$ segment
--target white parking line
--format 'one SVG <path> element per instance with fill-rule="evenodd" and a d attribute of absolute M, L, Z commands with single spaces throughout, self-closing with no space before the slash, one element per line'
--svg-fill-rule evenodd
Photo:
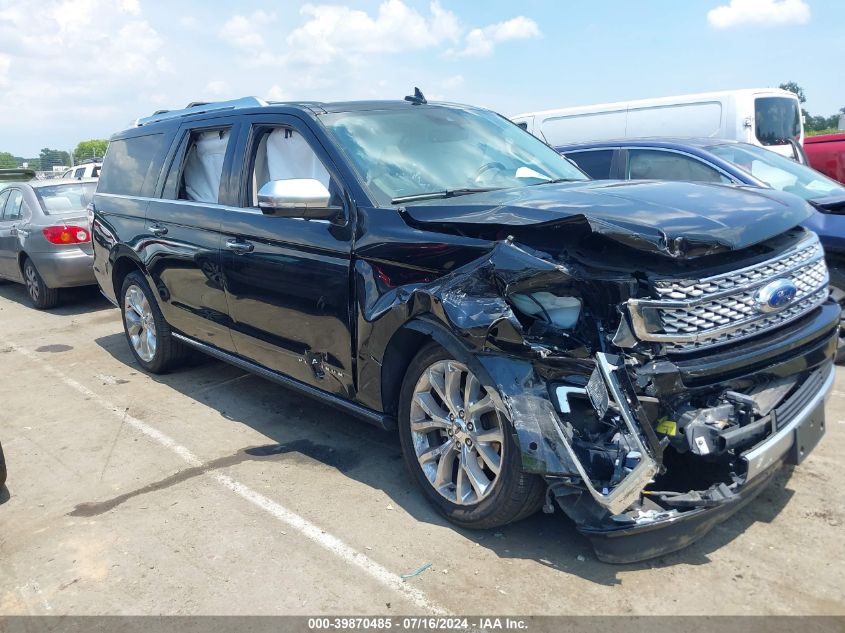
<path fill-rule="evenodd" d="M 425 593 L 405 582 L 401 577 L 294 512 L 257 492 L 233 478 L 215 471 L 206 471 L 205 475 L 266 512 L 349 564 L 359 569 L 384 586 L 397 592 L 421 609 L 436 615 L 447 615 L 448 611 L 430 600 Z M 14 343 L 6 342 L 5 346 L 38 363 L 49 373 L 55 376 L 66 385 L 110 412 L 119 420 L 173 452 L 192 467 L 203 467 L 203 462 L 187 448 L 179 444 L 172 438 L 146 423 L 128 414 L 128 411 L 120 408 L 54 367 L 37 354 Z"/>

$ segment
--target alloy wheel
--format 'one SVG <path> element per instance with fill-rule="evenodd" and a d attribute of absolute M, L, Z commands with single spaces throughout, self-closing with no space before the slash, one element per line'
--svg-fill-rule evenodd
<path fill-rule="evenodd" d="M 411 435 L 418 462 L 430 485 L 446 499 L 458 505 L 475 505 L 490 495 L 498 479 L 503 463 L 505 413 L 499 409 L 488 391 L 467 367 L 453 360 L 443 360 L 434 363 L 423 372 L 414 389 L 410 413 Z"/>
<path fill-rule="evenodd" d="M 37 273 L 34 268 L 30 263 L 26 264 L 24 273 L 25 277 L 25 283 L 27 291 L 34 302 L 37 302 L 40 294 Z"/>
<path fill-rule="evenodd" d="M 154 315 L 146 296 L 140 288 L 133 284 L 127 288 L 124 298 L 124 312 L 127 332 L 131 343 L 135 351 L 144 362 L 151 362 L 155 356 L 157 345 L 157 339 Z"/>

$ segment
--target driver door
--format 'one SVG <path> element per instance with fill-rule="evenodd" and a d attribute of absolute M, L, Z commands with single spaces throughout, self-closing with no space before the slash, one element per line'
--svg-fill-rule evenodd
<path fill-rule="evenodd" d="M 350 271 L 352 240 L 350 205 L 330 158 L 313 134 L 301 120 L 280 115 L 255 115 L 243 129 L 240 146 L 244 148 L 241 167 L 232 171 L 241 174 L 240 207 L 226 207 L 223 218 L 223 275 L 231 322 L 231 330 L 237 353 L 268 368 L 324 390 L 348 397 L 353 394 L 352 349 L 353 313 L 350 298 Z M 258 207 L 257 192 L 265 182 L 299 178 L 319 179 L 332 194 L 331 206 L 339 205 L 344 209 L 336 220 L 314 220 L 266 215 Z"/>

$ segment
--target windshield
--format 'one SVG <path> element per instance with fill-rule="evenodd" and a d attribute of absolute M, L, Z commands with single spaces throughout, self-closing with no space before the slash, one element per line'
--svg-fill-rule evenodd
<path fill-rule="evenodd" d="M 755 106 L 756 138 L 764 145 L 788 145 L 789 139 L 800 140 L 801 132 L 801 114 L 798 100 L 787 97 L 763 97 L 755 99 Z"/>
<path fill-rule="evenodd" d="M 77 183 L 35 187 L 34 190 L 44 212 L 49 215 L 76 213 L 84 212 L 91 201 L 96 190 L 97 183 Z"/>
<path fill-rule="evenodd" d="M 708 148 L 712 153 L 750 173 L 755 177 L 776 189 L 795 194 L 807 200 L 840 195 L 845 196 L 845 187 L 821 174 L 813 169 L 766 149 L 748 144 L 737 143 L 712 146 Z"/>
<path fill-rule="evenodd" d="M 546 144 L 493 112 L 423 105 L 400 109 L 335 113 L 322 116 L 321 120 L 381 204 L 396 203 L 420 197 L 444 197 L 486 190 L 517 187 L 564 180 L 588 180 L 587 176 Z"/>

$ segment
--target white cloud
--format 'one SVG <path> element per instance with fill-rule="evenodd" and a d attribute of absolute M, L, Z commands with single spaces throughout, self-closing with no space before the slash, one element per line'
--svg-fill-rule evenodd
<path fill-rule="evenodd" d="M 505 41 L 521 39 L 529 39 L 541 37 L 541 32 L 536 22 L 528 17 L 518 16 L 509 20 L 490 25 L 486 27 L 473 29 L 466 36 L 464 49 L 457 51 L 449 51 L 448 55 L 472 57 L 487 57 L 493 53 L 497 44 Z"/>
<path fill-rule="evenodd" d="M 267 101 L 288 101 L 292 99 L 287 92 L 282 89 L 279 85 L 273 85 L 267 92 L 263 98 Z"/>
<path fill-rule="evenodd" d="M 141 9 L 139 0 L 121 0 L 120 6 L 123 11 L 130 14 L 135 15 L 141 15 Z"/>
<path fill-rule="evenodd" d="M 464 77 L 461 75 L 456 75 L 451 77 L 450 77 L 443 81 L 443 87 L 447 89 L 456 89 L 464 85 Z"/>
<path fill-rule="evenodd" d="M 275 21 L 275 16 L 259 10 L 249 15 L 236 15 L 226 21 L 220 31 L 220 37 L 233 46 L 249 51 L 260 52 L 265 46 L 265 41 L 260 32 L 260 28 Z"/>
<path fill-rule="evenodd" d="M 220 80 L 214 80 L 207 83 L 204 89 L 204 93 L 214 96 L 219 96 L 227 94 L 230 90 L 230 86 L 226 81 Z"/>
<path fill-rule="evenodd" d="M 442 8 L 438 1 L 431 2 L 428 15 L 424 15 L 400 0 L 386 0 L 379 7 L 374 17 L 364 11 L 340 5 L 304 5 L 299 12 L 306 17 L 305 23 L 292 31 L 286 38 L 291 59 L 317 64 L 327 64 L 341 57 L 380 53 L 391 53 L 428 48 L 458 39 L 461 30 L 456 14 Z"/>
<path fill-rule="evenodd" d="M 184 29 L 192 30 L 196 29 L 199 25 L 199 20 L 195 16 L 191 15 L 186 15 L 179 18 L 179 23 Z"/>
<path fill-rule="evenodd" d="M 46 0 L 40 1 L 0 0 L 0 39 L 3 49 L 0 64 L 0 80 L 6 83 L 0 105 L 0 120 L 25 120 L 32 129 L 40 130 L 58 120 L 100 120 L 108 115 L 114 116 L 134 100 L 139 90 L 156 85 L 172 65 L 163 53 L 163 39 L 143 16 L 138 2 L 133 0 Z M 121 121 L 130 119 L 132 115 L 120 116 Z"/>
<path fill-rule="evenodd" d="M 12 61 L 10 56 L 4 54 L 0 54 L 0 86 L 1 86 L 8 82 L 8 74 L 10 70 Z"/>
<path fill-rule="evenodd" d="M 730 0 L 729 4 L 719 6 L 709 11 L 707 15 L 708 22 L 713 28 L 724 29 L 745 25 L 760 26 L 775 26 L 807 24 L 811 17 L 809 5 L 803 0 Z"/>
<path fill-rule="evenodd" d="M 448 57 L 467 56 L 482 57 L 492 55 L 497 44 L 511 40 L 536 38 L 542 36 L 536 21 L 523 16 L 467 31 L 455 13 L 446 9 L 436 0 L 430 2 L 427 12 L 416 9 L 402 0 L 384 0 L 373 13 L 339 4 L 304 4 L 299 13 L 305 19 L 280 42 L 275 32 L 272 37 L 267 25 L 274 18 L 259 11 L 250 16 L 235 15 L 225 22 L 219 33 L 222 39 L 242 52 L 241 62 L 247 66 L 275 65 L 280 66 L 328 66 L 339 62 L 361 66 L 372 56 L 435 48 L 440 47 Z"/>

